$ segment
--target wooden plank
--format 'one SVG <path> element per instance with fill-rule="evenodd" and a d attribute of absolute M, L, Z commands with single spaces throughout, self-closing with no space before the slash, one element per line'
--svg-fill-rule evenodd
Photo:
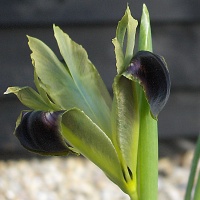
<path fill-rule="evenodd" d="M 127 1 L 120 1 L 106 0 L 102 1 L 94 0 L 87 1 L 77 0 L 66 0 L 68 1 L 60 0 L 49 1 L 47 0 L 33 0 L 35 1 L 29 0 L 25 1 L 15 0 L 11 2 L 6 0 L 0 0 L 0 25 L 18 25 L 33 24 L 37 25 L 57 23 L 71 24 L 78 23 L 109 23 L 118 21 L 122 16 L 127 5 Z M 157 1 L 145 0 L 146 3 L 150 11 L 152 21 L 199 21 L 200 19 L 200 12 L 199 14 L 200 3 L 198 0 L 194 0 L 190 1 L 186 0 L 179 0 Z M 129 4 L 133 13 L 136 18 L 140 18 L 142 5 L 142 1 L 130 1 Z"/>

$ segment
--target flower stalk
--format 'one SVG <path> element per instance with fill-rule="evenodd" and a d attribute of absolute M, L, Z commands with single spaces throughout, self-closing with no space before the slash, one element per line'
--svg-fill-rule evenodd
<path fill-rule="evenodd" d="M 138 186 L 139 200 L 153 200 L 157 199 L 158 187 L 158 140 L 157 119 L 152 118 L 150 109 L 144 93 L 145 92 L 141 92 L 140 95 L 140 114 L 141 112 L 140 121 L 140 132 L 143 133 L 139 135 L 138 160 Z M 151 30 L 149 14 L 146 6 L 143 4 L 143 13 L 141 19 L 140 31 L 139 40 L 139 50 L 144 50 L 152 52 L 153 51 L 152 44 Z"/>

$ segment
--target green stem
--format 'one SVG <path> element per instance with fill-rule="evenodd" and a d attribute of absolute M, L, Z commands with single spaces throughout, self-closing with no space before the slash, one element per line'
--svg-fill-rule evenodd
<path fill-rule="evenodd" d="M 138 153 L 137 180 L 138 192 L 139 200 L 156 200 L 158 191 L 158 138 L 157 121 L 152 118 L 150 111 L 150 106 L 147 101 L 144 92 L 142 92 L 141 95 L 140 118 L 140 127 L 139 144 Z M 139 38 L 139 50 L 144 50 L 152 52 L 152 45 L 151 30 L 149 14 L 147 7 L 143 4 L 143 11 L 141 19 L 140 31 Z"/>
<path fill-rule="evenodd" d="M 198 177 L 197 184 L 196 184 L 194 196 L 194 200 L 199 200 L 200 198 L 200 174 L 199 172 Z"/>
<path fill-rule="evenodd" d="M 189 178 L 186 192 L 185 196 L 185 200 L 189 200 L 191 199 L 191 195 L 194 182 L 196 172 L 198 163 L 200 156 L 200 135 L 199 135 L 196 146 L 193 159 L 191 169 Z M 197 187 L 196 188 L 197 190 Z"/>
<path fill-rule="evenodd" d="M 138 197 L 137 193 L 138 192 L 134 193 L 130 196 L 130 200 L 139 200 Z"/>
<path fill-rule="evenodd" d="M 158 187 L 158 142 L 157 121 L 153 119 L 150 113 L 149 106 L 145 97 L 144 92 L 142 96 L 141 111 L 141 115 L 140 120 L 141 118 L 140 133 L 139 139 L 138 160 L 138 169 L 137 167 L 138 173 L 138 192 L 139 200 L 153 200 L 157 199 Z"/>

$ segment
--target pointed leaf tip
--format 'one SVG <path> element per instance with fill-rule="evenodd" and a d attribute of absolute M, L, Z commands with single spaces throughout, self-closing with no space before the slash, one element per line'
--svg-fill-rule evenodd
<path fill-rule="evenodd" d="M 124 74 L 127 78 L 138 81 L 142 86 L 145 92 L 148 101 L 150 105 L 151 111 L 154 117 L 156 117 L 163 108 L 165 105 L 169 97 L 170 91 L 170 86 L 171 86 L 169 73 L 167 67 L 167 66 L 163 58 L 157 55 L 147 51 L 138 51 L 134 56 L 127 70 Z"/>
<path fill-rule="evenodd" d="M 7 89 L 5 93 L 4 91 L 4 94 L 8 94 L 12 93 L 15 94 L 22 103 L 23 104 L 28 107 L 34 110 L 40 110 L 47 111 L 52 110 L 57 107 L 52 104 L 45 102 L 42 98 L 36 91 L 29 87 L 10 87 L 8 88 Z"/>
<path fill-rule="evenodd" d="M 127 67 L 133 55 L 133 51 L 135 43 L 135 40 L 136 28 L 138 24 L 137 20 L 136 20 L 132 17 L 131 12 L 129 8 L 129 6 L 128 5 L 124 15 L 120 21 L 119 20 L 118 25 L 116 31 L 116 36 L 112 41 L 114 45 L 115 49 L 116 61 L 116 65 L 118 74 L 121 74 Z M 126 44 L 125 41 L 125 37 L 126 39 Z"/>
<path fill-rule="evenodd" d="M 147 10 L 147 7 L 145 3 L 143 5 L 143 10 Z"/>
<path fill-rule="evenodd" d="M 151 30 L 150 19 L 149 13 L 147 8 L 145 4 L 143 4 L 143 7 L 142 14 L 140 27 L 139 40 L 139 50 L 153 51 L 152 44 Z"/>

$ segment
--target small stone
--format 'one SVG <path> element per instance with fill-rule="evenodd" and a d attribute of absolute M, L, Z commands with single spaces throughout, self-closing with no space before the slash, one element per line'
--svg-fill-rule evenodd
<path fill-rule="evenodd" d="M 191 167 L 192 162 L 194 154 L 194 150 L 190 150 L 188 151 L 181 157 L 181 161 L 180 165 L 185 168 L 190 169 Z"/>
<path fill-rule="evenodd" d="M 17 200 L 58 200 L 62 199 L 77 200 L 108 200 L 112 199 L 119 200 L 129 200 L 128 195 L 124 194 L 117 185 L 113 184 L 99 168 L 90 161 L 81 157 L 51 157 L 47 158 L 41 159 L 20 160 L 0 161 L 0 199 Z M 176 200 L 183 199 L 184 195 L 190 168 L 191 156 L 192 152 L 188 151 L 183 158 L 182 154 L 174 155 L 170 158 L 166 157 L 159 160 L 159 188 L 158 200 Z M 174 160 L 175 156 L 178 160 L 183 159 L 182 165 Z"/>
<path fill-rule="evenodd" d="M 163 158 L 159 160 L 158 168 L 159 172 L 159 175 L 162 176 L 170 176 L 172 174 L 173 170 L 173 166 L 172 161 L 168 158 Z"/>

